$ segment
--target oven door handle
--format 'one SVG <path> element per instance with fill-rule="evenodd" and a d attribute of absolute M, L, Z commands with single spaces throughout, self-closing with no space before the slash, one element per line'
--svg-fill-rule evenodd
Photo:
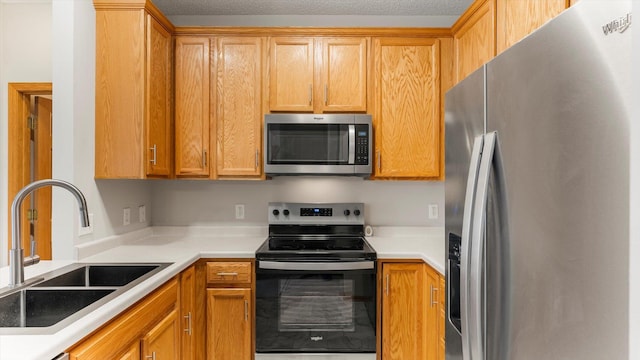
<path fill-rule="evenodd" d="M 271 261 L 258 261 L 258 268 L 261 269 L 284 270 L 295 270 L 328 271 L 357 270 L 371 269 L 375 269 L 375 261 L 336 262 L 293 262 Z"/>

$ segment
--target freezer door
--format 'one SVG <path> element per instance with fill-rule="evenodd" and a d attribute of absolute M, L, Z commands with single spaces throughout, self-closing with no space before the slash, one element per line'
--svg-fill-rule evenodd
<path fill-rule="evenodd" d="M 630 20 L 631 1 L 583 1 L 492 61 L 487 67 L 488 108 L 487 131 L 495 131 L 500 141 L 506 185 L 507 209 L 488 205 L 486 255 L 486 358 L 494 360 L 565 359 L 628 359 L 629 329 L 629 132 L 630 116 L 626 97 L 632 92 L 627 78 L 631 71 L 631 28 L 624 29 L 625 21 Z M 505 310 L 507 334 L 499 334 L 500 309 L 491 305 L 503 300 L 491 289 L 498 283 L 499 271 L 493 264 L 506 264 L 506 290 L 509 296 Z M 501 247 L 508 259 L 497 259 Z M 500 233 L 508 233 L 508 239 L 500 239 Z"/>
<path fill-rule="evenodd" d="M 446 324 L 446 354 L 447 360 L 461 360 L 463 351 L 461 333 L 462 332 L 463 290 L 461 284 L 465 279 L 462 269 L 466 270 L 465 262 L 469 257 L 469 249 L 461 246 L 463 231 L 463 223 L 466 207 L 468 221 L 474 191 L 470 192 L 470 202 L 465 202 L 467 191 L 469 179 L 474 180 L 476 174 L 469 175 L 470 168 L 477 170 L 477 166 L 472 166 L 472 151 L 477 137 L 483 135 L 485 126 L 485 79 L 484 68 L 480 68 L 463 81 L 447 92 L 445 99 L 445 155 L 446 162 L 445 199 L 445 225 L 448 254 L 446 272 L 447 291 L 446 298 L 447 317 Z M 481 147 L 481 143 L 475 147 Z"/>

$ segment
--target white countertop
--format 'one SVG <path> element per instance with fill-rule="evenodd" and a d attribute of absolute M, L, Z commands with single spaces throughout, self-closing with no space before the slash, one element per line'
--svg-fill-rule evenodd
<path fill-rule="evenodd" d="M 45 360 L 53 358 L 147 295 L 200 258 L 253 258 L 256 250 L 267 238 L 267 227 L 154 227 L 77 246 L 78 262 L 173 262 L 170 266 L 63 329 L 51 335 L 0 335 L 0 360 Z M 366 237 L 376 251 L 379 259 L 406 258 L 421 259 L 444 275 L 445 251 L 444 232 L 442 228 L 393 228 L 374 228 L 374 236 Z M 71 264 L 72 261 L 43 261 L 36 265 L 25 268 L 25 279 Z M 8 286 L 8 267 L 0 268 L 0 288 Z"/>

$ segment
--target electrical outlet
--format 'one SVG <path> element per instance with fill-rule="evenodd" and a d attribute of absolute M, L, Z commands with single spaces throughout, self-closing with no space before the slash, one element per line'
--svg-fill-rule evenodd
<path fill-rule="evenodd" d="M 436 204 L 429 204 L 428 209 L 428 218 L 432 220 L 434 220 L 438 219 L 438 205 Z"/>
<path fill-rule="evenodd" d="M 239 219 L 238 220 L 246 218 L 245 217 L 245 208 L 244 204 L 236 204 L 235 207 L 235 219 Z"/>
<path fill-rule="evenodd" d="M 129 208 L 124 208 L 123 211 L 123 226 L 125 226 L 130 225 L 131 215 L 131 209 Z"/>
<path fill-rule="evenodd" d="M 89 226 L 87 227 L 83 227 L 81 222 L 79 220 L 79 228 L 78 235 L 80 236 L 87 235 L 93 233 L 94 218 L 94 214 L 93 213 L 89 213 Z"/>
<path fill-rule="evenodd" d="M 140 224 L 146 222 L 146 209 L 145 205 L 140 205 L 138 208 L 139 212 L 139 216 L 138 216 Z"/>

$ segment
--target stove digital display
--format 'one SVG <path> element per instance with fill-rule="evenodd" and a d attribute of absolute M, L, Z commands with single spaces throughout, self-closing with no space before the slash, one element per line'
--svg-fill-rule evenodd
<path fill-rule="evenodd" d="M 300 208 L 300 216 L 332 216 L 332 208 Z"/>

